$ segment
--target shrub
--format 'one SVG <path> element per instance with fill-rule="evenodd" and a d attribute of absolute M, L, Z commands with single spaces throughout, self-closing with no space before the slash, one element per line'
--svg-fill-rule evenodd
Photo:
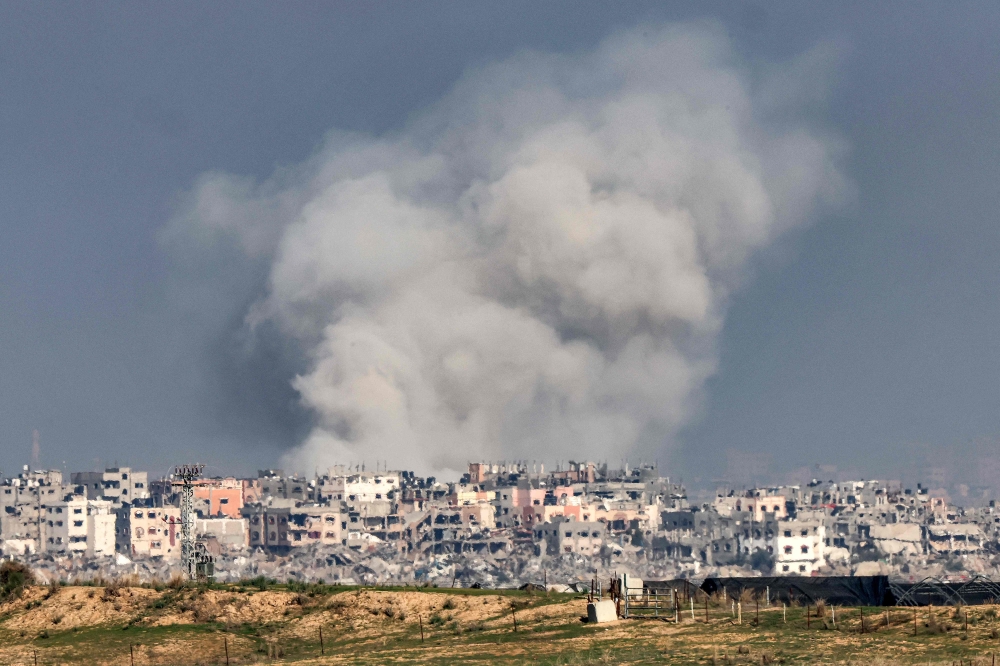
<path fill-rule="evenodd" d="M 444 603 L 442 607 L 442 609 L 447 610 L 451 610 L 455 608 L 455 604 L 453 600 L 451 598 L 447 598 Z"/>
<path fill-rule="evenodd" d="M 8 560 L 0 564 L 0 602 L 10 598 L 15 598 L 19 596 L 27 586 L 32 585 L 35 581 L 34 575 L 29 567 L 15 560 Z"/>

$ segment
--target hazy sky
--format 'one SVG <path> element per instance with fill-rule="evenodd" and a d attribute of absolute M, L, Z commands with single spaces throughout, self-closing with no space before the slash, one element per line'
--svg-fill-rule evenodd
<path fill-rule="evenodd" d="M 7 471 L 28 461 L 32 428 L 40 430 L 44 465 L 83 468 L 115 461 L 148 467 L 155 474 L 190 458 L 242 473 L 273 464 L 308 436 L 314 421 L 290 382 L 304 362 L 281 335 L 262 332 L 248 343 L 243 323 L 271 264 L 252 256 L 192 256 L 171 240 L 169 228 L 204 173 L 221 172 L 262 180 L 309 159 L 330 130 L 394 137 L 469 72 L 528 50 L 577 57 L 619 30 L 656 30 L 673 21 L 715 21 L 746 71 L 792 61 L 808 51 L 824 62 L 816 100 L 797 111 L 803 122 L 842 148 L 841 171 L 850 184 L 844 204 L 801 225 L 755 255 L 740 289 L 731 295 L 721 332 L 717 370 L 687 426 L 656 454 L 675 475 L 706 481 L 726 475 L 751 481 L 822 463 L 868 476 L 930 459 L 993 455 L 1000 430 L 1000 356 L 995 349 L 1000 321 L 1000 186 L 1000 43 L 1000 8 L 994 3 L 575 3 L 190 3 L 14 4 L 0 5 L 0 464 Z"/>

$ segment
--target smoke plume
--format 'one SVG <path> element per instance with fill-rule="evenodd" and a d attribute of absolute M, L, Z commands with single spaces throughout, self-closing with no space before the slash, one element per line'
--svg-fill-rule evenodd
<path fill-rule="evenodd" d="M 288 468 L 311 470 L 337 462 L 386 459 L 395 466 L 423 471 L 456 470 L 475 459 L 613 459 L 663 444 L 693 415 L 705 380 L 717 369 L 716 345 L 728 299 L 746 275 L 752 255 L 838 197 L 843 185 L 836 167 L 837 144 L 801 122 L 801 109 L 816 92 L 811 66 L 752 69 L 740 64 L 721 32 L 709 26 L 687 25 L 617 33 L 589 52 L 566 55 L 529 52 L 467 73 L 446 96 L 395 133 L 378 137 L 332 133 L 312 158 L 261 183 L 219 173 L 203 175 L 177 222 L 208 244 L 234 238 L 242 255 L 268 263 L 268 282 L 244 316 L 248 335 L 267 325 L 306 351 L 306 370 L 288 379 L 315 420 L 310 436 L 285 456 Z"/>

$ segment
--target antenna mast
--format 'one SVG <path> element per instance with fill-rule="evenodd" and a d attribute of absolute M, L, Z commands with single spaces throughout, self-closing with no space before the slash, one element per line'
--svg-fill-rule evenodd
<path fill-rule="evenodd" d="M 199 464 L 183 465 L 175 467 L 174 478 L 172 485 L 179 487 L 181 495 L 181 558 L 182 570 L 189 580 L 197 580 L 197 561 L 195 545 L 194 492 L 194 481 L 201 477 L 205 465 Z"/>

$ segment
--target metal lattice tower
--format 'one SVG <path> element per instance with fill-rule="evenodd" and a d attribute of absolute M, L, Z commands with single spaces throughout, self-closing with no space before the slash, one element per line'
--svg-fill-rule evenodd
<path fill-rule="evenodd" d="M 182 570 L 189 580 L 197 580 L 197 562 L 195 544 L 194 489 L 194 481 L 201 477 L 205 465 L 198 464 L 176 466 L 172 483 L 180 489 L 181 497 L 181 558 Z"/>

